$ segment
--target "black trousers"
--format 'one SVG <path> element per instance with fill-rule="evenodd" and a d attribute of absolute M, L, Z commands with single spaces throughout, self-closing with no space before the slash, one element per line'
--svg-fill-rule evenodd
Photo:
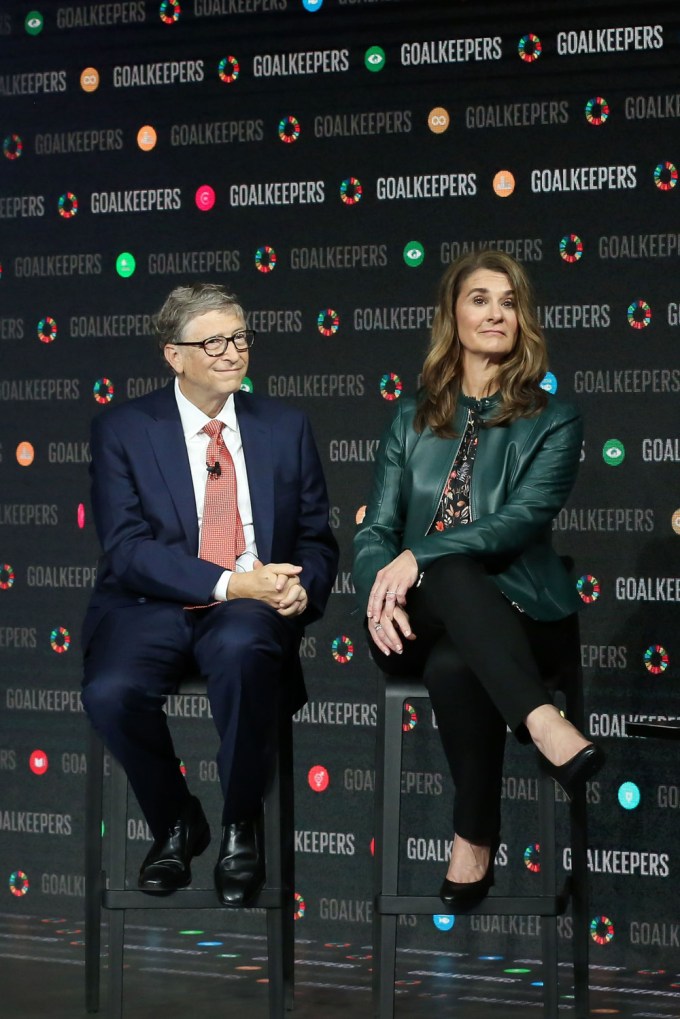
<path fill-rule="evenodd" d="M 551 702 L 551 692 L 561 687 L 564 677 L 574 674 L 580 652 L 576 615 L 552 622 L 535 621 L 511 605 L 479 562 L 461 555 L 444 556 L 426 570 L 420 586 L 410 590 L 406 606 L 416 641 L 403 641 L 403 654 L 383 655 L 369 638 L 373 658 L 387 675 L 421 675 L 428 690 L 456 790 L 453 820 L 454 832 L 476 844 L 491 844 L 499 837 L 501 786 L 506 727 L 510 728 L 521 742 L 531 741 L 522 720 L 537 706 Z"/>
<path fill-rule="evenodd" d="M 90 721 L 116 759 L 122 764 L 155 839 L 163 837 L 190 797 L 163 711 L 167 696 L 176 692 L 185 676 L 198 671 L 206 681 L 208 698 L 218 735 L 217 763 L 224 799 L 223 823 L 249 819 L 258 815 L 272 757 L 272 742 L 286 671 L 298 650 L 300 626 L 260 601 L 244 598 L 189 612 L 174 602 L 149 602 L 111 609 L 99 623 L 85 652 L 82 700 Z"/>

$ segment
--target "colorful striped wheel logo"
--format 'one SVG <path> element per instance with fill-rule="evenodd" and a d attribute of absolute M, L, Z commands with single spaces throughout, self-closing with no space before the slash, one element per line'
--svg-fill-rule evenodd
<path fill-rule="evenodd" d="M 107 378 L 101 378 L 95 382 L 93 389 L 93 394 L 95 401 L 101 404 L 108 404 L 113 398 L 115 389 L 113 383 Z"/>
<path fill-rule="evenodd" d="M 352 658 L 354 654 L 354 646 L 351 638 L 345 635 L 342 635 L 335 638 L 332 643 L 331 652 L 335 660 L 340 664 L 347 664 Z"/>
<path fill-rule="evenodd" d="M 382 398 L 390 402 L 397 400 L 401 395 L 403 389 L 403 385 L 399 376 L 392 372 L 384 374 L 380 381 L 380 391 Z"/>
<path fill-rule="evenodd" d="M 22 140 L 18 134 L 12 134 L 4 138 L 3 145 L 3 154 L 8 160 L 13 161 L 21 157 L 23 149 L 23 144 Z"/>
<path fill-rule="evenodd" d="M 181 13 L 181 9 L 179 0 L 162 0 L 159 11 L 160 19 L 166 24 L 173 24 L 178 21 Z"/>
<path fill-rule="evenodd" d="M 669 662 L 669 657 L 665 648 L 657 643 L 649 646 L 644 653 L 644 663 L 647 671 L 654 675 L 658 675 L 664 672 L 668 668 Z"/>
<path fill-rule="evenodd" d="M 273 271 L 277 262 L 277 256 L 273 247 L 265 245 L 258 248 L 255 254 L 255 266 L 257 270 L 265 274 Z"/>
<path fill-rule="evenodd" d="M 30 884 L 28 877 L 23 871 L 17 870 L 10 875 L 9 882 L 9 889 L 12 895 L 19 897 L 25 896 L 29 890 Z"/>
<path fill-rule="evenodd" d="M 628 321 L 631 327 L 639 330 L 647 327 L 651 321 L 652 313 L 650 306 L 643 300 L 632 301 L 627 310 Z"/>
<path fill-rule="evenodd" d="M 218 74 L 222 82 L 229 84 L 233 83 L 238 79 L 240 72 L 240 65 L 237 59 L 233 55 L 228 55 L 220 60 L 218 67 Z"/>
<path fill-rule="evenodd" d="M 56 338 L 58 330 L 56 321 L 51 316 L 47 316 L 39 321 L 37 328 L 37 334 L 40 341 L 46 344 L 53 342 Z"/>
<path fill-rule="evenodd" d="M 355 205 L 360 202 L 363 194 L 363 188 L 359 179 L 352 177 L 348 177 L 341 182 L 340 189 L 340 197 L 344 204 L 349 205 Z"/>
<path fill-rule="evenodd" d="M 68 219 L 76 216 L 78 211 L 78 200 L 75 194 L 71 192 L 66 192 L 58 199 L 58 211 L 61 217 Z"/>
<path fill-rule="evenodd" d="M 674 189 L 678 182 L 678 168 L 671 162 L 665 161 L 660 163 L 655 167 L 654 174 L 654 182 L 657 188 L 663 191 L 668 191 Z"/>
<path fill-rule="evenodd" d="M 535 62 L 541 56 L 542 50 L 542 44 L 540 38 L 536 35 L 532 33 L 528 33 L 521 37 L 518 44 L 518 54 L 523 61 L 528 63 Z"/>
<path fill-rule="evenodd" d="M 327 308 L 320 311 L 317 318 L 317 326 L 320 333 L 327 337 L 336 334 L 340 326 L 340 319 L 338 313 L 333 309 Z"/>
<path fill-rule="evenodd" d="M 299 893 L 295 892 L 294 895 L 294 920 L 297 921 L 303 919 L 306 911 L 306 904 L 304 898 Z"/>
<path fill-rule="evenodd" d="M 403 709 L 403 713 L 402 730 L 404 733 L 412 731 L 416 726 L 418 722 L 418 716 L 416 711 L 412 705 L 408 702 L 404 702 Z"/>
<path fill-rule="evenodd" d="M 300 124 L 296 117 L 290 115 L 281 119 L 278 126 L 278 132 L 280 140 L 288 144 L 296 142 L 300 136 L 301 130 Z"/>
<path fill-rule="evenodd" d="M 578 594 L 584 603 L 590 604 L 596 601 L 600 597 L 601 589 L 598 579 L 592 575 L 583 575 L 578 580 L 576 585 Z"/>
<path fill-rule="evenodd" d="M 71 638 L 68 630 L 65 627 L 61 626 L 53 629 L 50 635 L 50 646 L 55 653 L 62 654 L 68 651 L 71 642 Z"/>
<path fill-rule="evenodd" d="M 15 579 L 15 572 L 11 564 L 4 564 L 0 565 L 0 590 L 8 590 L 14 585 Z"/>
<path fill-rule="evenodd" d="M 590 925 L 590 933 L 593 940 L 598 944 L 603 945 L 607 944 L 613 940 L 615 932 L 613 923 L 607 916 L 597 916 L 592 919 Z"/>
<path fill-rule="evenodd" d="M 583 254 L 583 243 L 580 237 L 573 233 L 571 233 L 562 237 L 559 247 L 561 258 L 568 263 L 574 263 L 580 260 Z"/>
<path fill-rule="evenodd" d="M 526 847 L 523 856 L 524 864 L 529 871 L 533 873 L 540 873 L 540 843 L 533 843 Z"/>
<path fill-rule="evenodd" d="M 585 108 L 585 116 L 588 122 L 595 126 L 599 126 L 606 122 L 610 113 L 610 108 L 606 99 L 600 96 L 597 96 L 587 101 Z"/>

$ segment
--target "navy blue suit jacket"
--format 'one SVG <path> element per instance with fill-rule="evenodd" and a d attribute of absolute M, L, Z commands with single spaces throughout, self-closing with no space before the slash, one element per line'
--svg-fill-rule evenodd
<path fill-rule="evenodd" d="M 197 558 L 199 537 L 195 501 L 187 451 L 172 384 L 161 389 L 107 411 L 93 420 L 91 435 L 92 510 L 103 554 L 100 560 L 96 584 L 83 625 L 83 645 L 86 649 L 99 621 L 112 606 L 132 605 L 153 599 L 172 601 L 182 605 L 206 604 L 223 568 Z M 303 567 L 300 579 L 308 594 L 308 608 L 295 620 L 303 626 L 321 616 L 337 572 L 338 548 L 328 524 L 328 500 L 323 472 L 307 417 L 300 411 L 273 399 L 240 392 L 234 395 L 247 470 L 258 556 L 262 562 L 289 562 Z"/>

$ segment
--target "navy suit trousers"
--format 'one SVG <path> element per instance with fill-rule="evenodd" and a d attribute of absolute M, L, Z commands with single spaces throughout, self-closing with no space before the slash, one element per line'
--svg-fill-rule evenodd
<path fill-rule="evenodd" d="M 189 798 L 163 710 L 167 697 L 177 691 L 183 679 L 198 672 L 203 677 L 219 739 L 217 762 L 224 799 L 223 823 L 248 819 L 258 815 L 271 761 L 271 749 L 280 698 L 285 697 L 285 673 L 296 660 L 301 632 L 298 622 L 283 617 L 265 603 L 252 599 L 236 599 L 204 609 L 188 610 L 173 602 L 141 601 L 136 604 L 111 609 L 100 619 L 85 651 L 82 700 L 90 721 L 116 759 L 122 764 L 154 837 L 163 838 Z"/>

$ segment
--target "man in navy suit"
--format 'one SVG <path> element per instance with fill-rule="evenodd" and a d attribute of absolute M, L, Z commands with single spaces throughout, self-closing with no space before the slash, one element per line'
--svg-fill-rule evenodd
<path fill-rule="evenodd" d="M 217 892 L 224 905 L 247 905 L 264 882 L 260 821 L 262 796 L 270 762 L 269 748 L 281 697 L 292 712 L 306 700 L 298 652 L 304 625 L 321 617 L 337 571 L 337 546 L 328 525 L 328 501 L 322 469 L 306 415 L 279 402 L 241 392 L 254 336 L 235 297 L 216 284 L 199 284 L 174 289 L 155 320 L 159 346 L 175 377 L 174 384 L 103 413 L 93 421 L 91 441 L 92 508 L 103 555 L 83 629 L 84 663 L 83 703 L 92 723 L 127 774 L 155 839 L 138 875 L 141 889 L 164 894 L 191 883 L 190 859 L 206 850 L 211 834 L 199 800 L 187 791 L 162 708 L 188 671 L 203 675 L 220 742 L 217 758 L 224 799 L 223 834 L 215 874 Z M 210 423 L 215 419 L 235 474 L 240 535 L 233 570 L 198 556 L 206 487 L 221 470 L 207 459 Z"/>

